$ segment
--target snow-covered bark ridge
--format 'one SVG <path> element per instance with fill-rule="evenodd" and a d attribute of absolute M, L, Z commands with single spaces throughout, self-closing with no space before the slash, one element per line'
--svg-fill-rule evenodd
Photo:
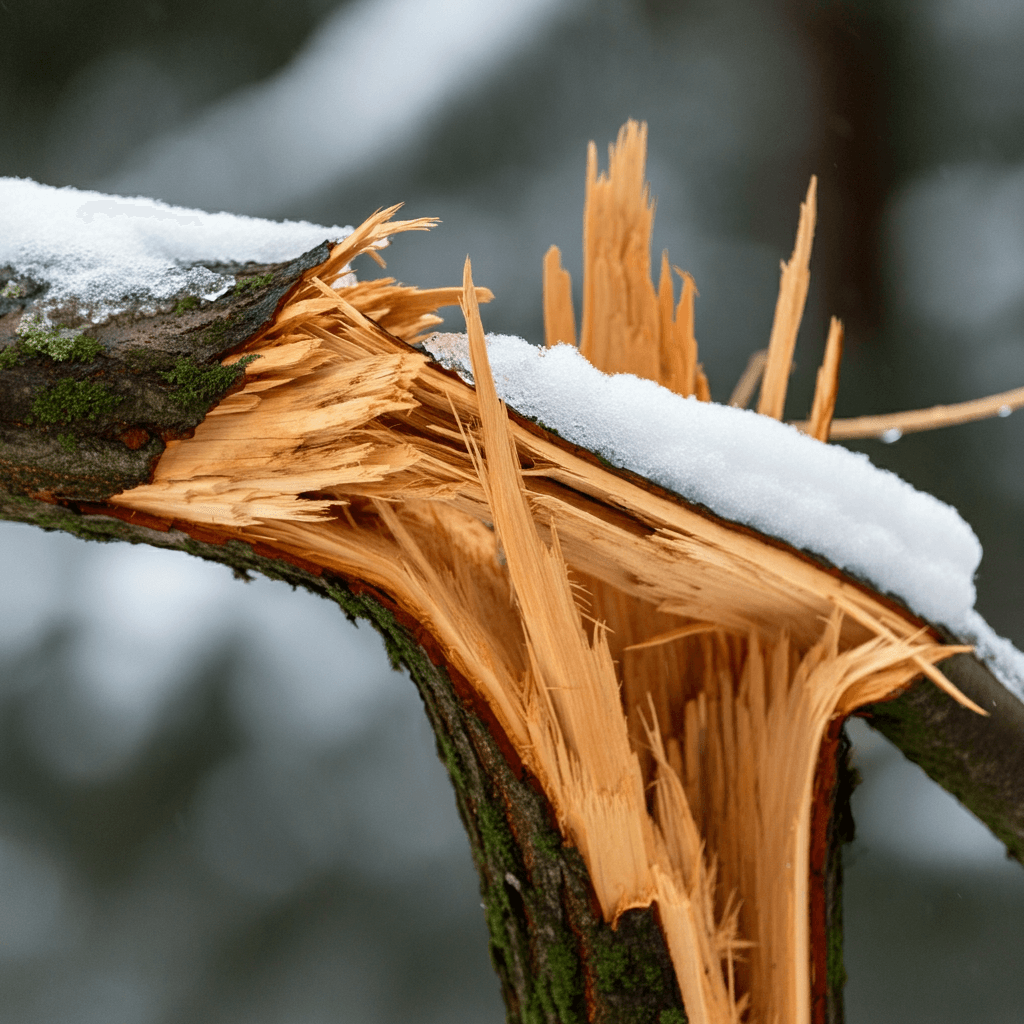
<path fill-rule="evenodd" d="M 288 261 L 326 241 L 337 242 L 351 233 L 351 227 L 326 227 L 304 222 L 275 222 L 225 213 L 213 213 L 170 206 L 157 200 L 141 197 L 129 198 L 39 184 L 28 179 L 0 178 L 0 268 L 9 267 L 16 275 L 48 288 L 42 306 L 51 310 L 68 305 L 97 324 L 137 303 L 154 311 L 162 303 L 183 293 L 211 301 L 236 283 L 233 275 L 209 268 L 250 262 L 265 264 Z"/>

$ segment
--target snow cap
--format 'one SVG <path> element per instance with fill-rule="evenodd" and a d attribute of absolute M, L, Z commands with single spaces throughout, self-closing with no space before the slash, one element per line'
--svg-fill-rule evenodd
<path fill-rule="evenodd" d="M 145 310 L 154 311 L 158 303 L 186 293 L 209 300 L 218 297 L 234 284 L 235 277 L 200 264 L 276 263 L 292 259 L 326 241 L 337 242 L 351 233 L 352 227 L 326 227 L 304 222 L 277 222 L 226 213 L 213 213 L 171 206 L 160 201 L 143 197 L 127 198 L 71 188 L 57 188 L 21 178 L 0 178 L 0 267 L 50 287 L 41 304 L 43 310 L 72 302 L 97 324 L 139 302 Z"/>

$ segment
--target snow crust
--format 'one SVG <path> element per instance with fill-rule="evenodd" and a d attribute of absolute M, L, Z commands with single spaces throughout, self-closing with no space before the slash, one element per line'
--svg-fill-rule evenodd
<path fill-rule="evenodd" d="M 235 278 L 193 263 L 274 263 L 292 259 L 326 241 L 337 242 L 352 232 L 352 227 L 326 227 L 304 222 L 276 222 L 225 213 L 213 213 L 171 206 L 149 198 L 127 198 L 71 188 L 56 188 L 20 178 L 0 178 L 0 267 L 10 267 L 19 275 L 50 286 L 41 305 L 44 311 L 72 301 L 94 322 L 102 322 L 136 302 L 151 312 L 161 302 L 183 293 L 207 299 L 217 298 L 235 283 Z"/>
<path fill-rule="evenodd" d="M 983 552 L 977 536 L 952 507 L 875 465 L 863 454 L 819 442 L 788 425 L 749 411 L 682 397 L 655 383 L 629 374 L 606 375 L 594 367 L 572 346 L 560 345 L 546 351 L 512 336 L 488 335 L 488 354 L 498 394 L 509 406 L 620 467 L 633 471 L 730 520 L 741 523 L 815 554 L 905 602 L 915 613 L 977 646 L 977 652 L 1004 684 L 1024 699 L 1024 655 L 994 633 L 974 610 L 974 576 Z M 437 361 L 472 381 L 466 335 L 438 334 L 423 346 Z"/>

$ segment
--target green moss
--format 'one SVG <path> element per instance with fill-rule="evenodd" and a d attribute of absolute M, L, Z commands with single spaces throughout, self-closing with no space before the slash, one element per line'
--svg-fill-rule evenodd
<path fill-rule="evenodd" d="M 139 538 L 135 528 L 121 521 L 100 516 L 84 516 L 58 505 L 54 505 L 0 491 L 0 515 L 5 519 L 26 523 L 47 531 L 60 530 L 82 539 L 102 542 L 115 540 L 139 543 Z"/>
<path fill-rule="evenodd" d="M 173 312 L 175 316 L 181 316 L 187 311 L 198 308 L 200 303 L 198 297 L 194 296 L 187 296 L 178 301 Z"/>
<path fill-rule="evenodd" d="M 89 363 L 95 361 L 104 351 L 103 347 L 96 339 L 80 334 L 70 346 L 60 349 L 65 354 L 61 355 L 52 350 L 47 353 L 56 361 L 68 360 Z"/>
<path fill-rule="evenodd" d="M 641 986 L 653 990 L 663 989 L 664 981 L 661 969 L 656 963 L 638 960 L 628 947 L 614 942 L 614 933 L 608 933 L 594 948 L 593 962 L 599 991 L 610 993 L 618 990 L 630 992 Z"/>
<path fill-rule="evenodd" d="M 533 836 L 533 847 L 538 854 L 547 858 L 554 858 L 560 856 L 563 850 L 563 841 L 561 835 L 553 830 L 539 832 Z"/>
<path fill-rule="evenodd" d="M 582 1024 L 583 974 L 574 941 L 569 933 L 559 930 L 554 941 L 546 945 L 542 955 L 543 961 L 533 975 L 533 986 L 525 1005 L 520 1008 L 519 1021 L 523 1024 L 542 1024 L 553 1019 L 562 1024 Z M 509 920 L 514 914 L 505 882 L 496 882 L 488 887 L 484 895 L 485 920 L 488 928 L 492 961 L 500 974 L 513 965 L 514 957 L 509 940 Z"/>
<path fill-rule="evenodd" d="M 681 1010 L 674 1008 L 669 1008 L 661 1011 L 658 1017 L 658 1024 L 688 1024 L 686 1016 Z"/>
<path fill-rule="evenodd" d="M 229 315 L 223 319 L 216 321 L 207 328 L 203 334 L 203 340 L 208 343 L 213 345 L 220 344 L 223 340 L 233 319 L 233 315 Z"/>
<path fill-rule="evenodd" d="M 583 994 L 582 976 L 579 960 L 572 945 L 564 939 L 549 946 L 547 952 L 547 978 L 551 999 L 557 1012 L 559 1021 L 568 1024 L 579 1020 L 576 1006 Z"/>
<path fill-rule="evenodd" d="M 601 949 L 596 949 L 593 958 L 598 987 L 602 992 L 607 993 L 614 991 L 620 987 L 628 989 L 635 987 L 628 974 L 630 958 L 626 949 L 609 943 Z"/>
<path fill-rule="evenodd" d="M 64 425 L 83 420 L 95 421 L 111 412 L 122 400 L 121 396 L 114 394 L 102 383 L 65 378 L 52 387 L 42 388 L 36 393 L 31 410 L 32 421 L 45 424 L 57 424 Z"/>
<path fill-rule="evenodd" d="M 146 347 L 134 347 L 123 353 L 123 360 L 126 367 L 133 372 L 150 372 L 156 369 L 161 365 L 169 366 L 171 361 L 169 357 L 163 356 L 163 354 Z"/>
<path fill-rule="evenodd" d="M 441 733 L 436 733 L 438 752 L 446 766 L 453 783 L 458 791 L 464 791 L 466 787 L 464 774 L 459 763 L 457 755 L 453 745 L 449 739 Z"/>
<path fill-rule="evenodd" d="M 485 918 L 493 946 L 504 953 L 506 947 L 500 943 L 506 934 L 505 918 L 512 913 L 507 894 L 502 884 L 496 884 L 490 886 L 484 896 Z"/>
<path fill-rule="evenodd" d="M 180 357 L 171 370 L 161 372 L 160 376 L 168 383 L 176 386 L 169 396 L 172 401 L 188 412 L 202 412 L 229 389 L 243 373 L 245 367 L 259 356 L 253 354 L 244 357 L 230 366 L 214 365 L 202 367 L 189 357 Z"/>
<path fill-rule="evenodd" d="M 0 370 L 12 369 L 19 361 L 19 346 L 15 343 L 0 350 Z"/>
<path fill-rule="evenodd" d="M 103 347 L 96 339 L 85 336 L 83 333 L 66 328 L 54 327 L 46 323 L 40 315 L 32 314 L 22 318 L 17 330 L 20 339 L 19 346 L 25 352 L 44 355 L 58 362 L 75 361 L 86 363 L 94 361 L 103 351 Z"/>
<path fill-rule="evenodd" d="M 508 920 L 512 915 L 512 910 L 504 884 L 496 883 L 485 887 L 482 893 L 485 921 L 489 936 L 489 950 L 493 966 L 500 976 L 514 961 L 509 936 Z"/>
<path fill-rule="evenodd" d="M 264 287 L 270 283 L 274 276 L 271 271 L 263 275 L 259 275 L 241 279 L 235 285 L 233 290 L 234 294 L 238 295 Z"/>
<path fill-rule="evenodd" d="M 835 910 L 832 925 L 827 934 L 826 967 L 826 972 L 830 991 L 840 997 L 847 981 L 847 976 L 844 963 L 843 950 L 843 930 L 841 909 L 842 903 L 839 899 Z"/>
<path fill-rule="evenodd" d="M 513 840 L 504 815 L 495 803 L 481 801 L 475 809 L 477 822 L 485 852 L 489 860 L 500 865 L 502 870 L 510 870 L 514 867 Z"/>
<path fill-rule="evenodd" d="M 66 432 L 57 435 L 58 442 L 63 449 L 70 454 L 77 450 L 77 442 L 73 434 Z"/>

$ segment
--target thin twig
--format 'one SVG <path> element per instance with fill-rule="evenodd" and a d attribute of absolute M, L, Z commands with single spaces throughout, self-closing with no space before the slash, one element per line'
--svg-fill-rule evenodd
<path fill-rule="evenodd" d="M 940 405 L 925 409 L 898 413 L 833 420 L 829 436 L 829 440 L 845 440 L 875 438 L 894 440 L 905 434 L 961 424 L 1009 414 L 1024 405 L 1024 386 L 984 398 L 950 405 Z M 793 422 L 798 429 L 807 430 L 810 421 Z"/>

